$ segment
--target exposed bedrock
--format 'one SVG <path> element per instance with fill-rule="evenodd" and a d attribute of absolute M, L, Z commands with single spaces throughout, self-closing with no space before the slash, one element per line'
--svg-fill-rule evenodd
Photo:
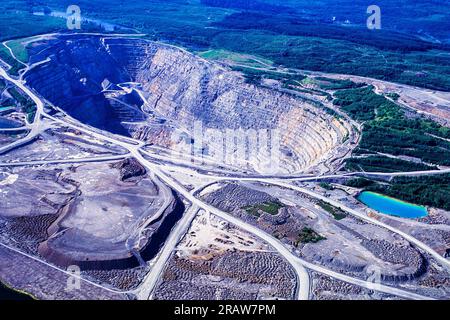
<path fill-rule="evenodd" d="M 31 51 L 32 61 L 36 62 L 50 57 L 50 61 L 34 68 L 26 75 L 26 81 L 51 102 L 61 107 L 80 120 L 100 128 L 131 135 L 140 139 L 167 147 L 178 147 L 189 142 L 175 138 L 173 132 L 178 129 L 198 139 L 193 133 L 194 123 L 200 120 L 204 129 L 222 129 L 225 136 L 225 129 L 243 129 L 245 141 L 249 129 L 270 131 L 268 150 L 281 149 L 281 171 L 286 172 L 301 171 L 309 168 L 326 157 L 341 144 L 349 129 L 348 125 L 303 100 L 274 90 L 247 84 L 240 74 L 206 61 L 175 47 L 139 39 L 105 38 L 90 36 L 61 36 L 55 39 L 35 45 Z M 266 155 L 252 154 L 247 150 L 246 157 L 235 159 L 239 167 L 248 166 L 257 171 L 262 170 L 268 161 Z M 214 143 L 220 147 L 225 138 L 212 142 L 204 136 L 205 152 L 216 158 L 221 152 Z M 281 147 L 275 144 L 273 128 L 278 130 Z M 139 92 L 148 103 L 139 105 L 136 96 Z M 238 148 L 226 144 L 227 153 L 236 153 Z M 262 138 L 257 142 L 258 150 L 262 149 Z M 115 93 L 108 92 L 107 88 L 116 89 Z"/>

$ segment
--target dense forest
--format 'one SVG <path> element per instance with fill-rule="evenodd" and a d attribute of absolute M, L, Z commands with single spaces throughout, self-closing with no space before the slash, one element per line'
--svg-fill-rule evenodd
<path fill-rule="evenodd" d="M 240 9 L 245 10 L 260 11 L 276 13 L 293 13 L 296 11 L 291 7 L 285 6 L 268 3 L 263 1 L 253 0 L 201 0 L 201 4 L 207 6 L 225 8 Z"/>
<path fill-rule="evenodd" d="M 424 41 L 419 38 L 406 34 L 382 29 L 375 33 L 368 32 L 367 28 L 343 26 L 339 25 L 319 23 L 318 21 L 301 19 L 294 16 L 279 15 L 251 12 L 240 12 L 227 16 L 224 20 L 213 24 L 216 26 L 227 29 L 264 30 L 279 34 L 294 36 L 313 37 L 328 39 L 344 40 L 355 43 L 369 46 L 384 50 L 391 50 L 403 52 L 420 51 L 425 51 L 433 49 L 448 49 L 450 48 L 446 45 Z"/>
<path fill-rule="evenodd" d="M 435 165 L 450 166 L 450 128 L 441 126 L 433 121 L 419 117 L 412 118 L 405 115 L 400 106 L 383 96 L 375 93 L 372 86 L 338 90 L 333 95 L 333 103 L 355 120 L 364 123 L 363 128 L 362 138 L 357 150 L 357 154 L 387 154 L 395 157 L 404 156 L 420 159 L 422 164 L 384 157 L 374 157 L 360 158 L 348 160 L 346 165 L 349 170 L 382 171 L 415 171 L 436 169 Z"/>
<path fill-rule="evenodd" d="M 448 34 L 448 5 L 429 0 L 420 5 L 401 0 L 391 1 L 380 0 L 379 6 L 383 6 L 383 28 L 375 31 L 366 29 L 367 4 L 346 0 L 336 2 L 329 0 L 318 2 L 302 0 L 288 0 L 283 2 L 272 0 L 203 0 L 197 1 L 175 0 L 130 1 L 118 0 L 78 0 L 77 4 L 85 17 L 91 18 L 131 28 L 137 32 L 145 32 L 149 39 L 167 41 L 184 46 L 191 50 L 223 49 L 236 52 L 258 55 L 289 68 L 359 75 L 440 90 L 450 90 L 450 38 Z M 64 20 L 46 15 L 34 15 L 35 12 L 63 11 L 74 2 L 70 0 L 11 0 L 0 3 L 0 39 L 7 39 L 49 32 L 68 32 Z M 96 27 L 83 23 L 82 32 L 94 31 Z M 428 16 L 430 11 L 442 13 Z M 419 24 L 416 20 L 417 16 L 422 17 Z"/>

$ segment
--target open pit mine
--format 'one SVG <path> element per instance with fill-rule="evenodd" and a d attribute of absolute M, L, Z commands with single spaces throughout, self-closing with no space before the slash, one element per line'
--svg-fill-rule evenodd
<path fill-rule="evenodd" d="M 100 129 L 132 137 L 155 147 L 162 147 L 167 152 L 173 151 L 214 160 L 217 165 L 228 165 L 239 171 L 266 173 L 268 164 L 263 152 L 254 152 L 265 148 L 273 158 L 280 158 L 275 173 L 291 173 L 320 170 L 327 160 L 341 156 L 349 150 L 341 146 L 352 130 L 351 126 L 341 118 L 335 118 L 324 110 L 293 96 L 246 83 L 240 74 L 197 57 L 187 52 L 168 45 L 136 39 L 89 37 L 67 37 L 61 36 L 32 45 L 30 64 L 50 59 L 27 72 L 24 79 L 51 104 L 57 106 L 78 120 Z M 248 131 L 264 131 L 269 137 L 257 136 L 252 147 L 247 135 Z M 224 143 L 230 133 L 243 144 L 244 152 L 238 158 L 239 143 Z M 212 137 L 208 136 L 208 129 L 215 129 L 223 134 Z M 189 153 L 193 147 L 203 149 L 198 153 Z M 202 128 L 200 133 L 195 131 L 196 124 Z M 225 161 L 223 154 L 235 161 Z M 204 141 L 198 146 L 194 146 L 197 140 Z M 219 150 L 225 144 L 228 150 Z"/>
<path fill-rule="evenodd" d="M 448 248 L 450 214 L 444 210 L 437 210 L 427 219 L 409 221 L 378 214 L 356 200 L 358 188 L 343 186 L 354 174 L 339 171 L 362 137 L 359 125 L 346 115 L 322 101 L 267 85 L 251 83 L 239 72 L 222 63 L 207 61 L 176 46 L 145 40 L 138 36 L 121 36 L 90 34 L 51 34 L 34 37 L 27 42 L 28 61 L 18 77 L 9 75 L 7 64 L 1 64 L 1 102 L 9 105 L 1 111 L 0 144 L 0 280 L 10 287 L 30 294 L 39 299 L 411 299 L 448 298 L 450 294 Z M 67 288 L 75 280 L 80 286 Z M 387 182 L 393 177 L 383 176 Z"/>

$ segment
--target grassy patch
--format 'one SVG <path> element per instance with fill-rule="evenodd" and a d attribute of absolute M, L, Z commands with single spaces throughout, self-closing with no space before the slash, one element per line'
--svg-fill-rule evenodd
<path fill-rule="evenodd" d="M 348 215 L 347 213 L 340 209 L 329 204 L 325 202 L 320 200 L 318 203 L 319 206 L 323 209 L 329 213 L 337 220 L 341 220 L 347 217 Z"/>
<path fill-rule="evenodd" d="M 13 109 L 16 107 L 13 105 L 5 105 L 7 106 L 0 105 L 0 112 L 8 111 Z"/>
<path fill-rule="evenodd" d="M 206 51 L 200 52 L 199 51 L 198 55 L 204 58 L 209 60 L 226 61 L 230 61 L 236 64 L 244 65 L 250 67 L 258 68 L 259 67 L 264 68 L 272 65 L 272 62 L 263 58 L 255 57 L 249 55 L 232 52 L 226 50 L 216 49 Z"/>
<path fill-rule="evenodd" d="M 263 212 L 272 215 L 277 215 L 280 209 L 286 206 L 284 206 L 284 205 L 279 202 L 264 202 L 264 203 L 256 205 L 243 207 L 242 209 L 246 211 L 249 214 L 259 217 L 262 211 Z"/>
<path fill-rule="evenodd" d="M 11 54 L 9 50 L 2 44 L 4 43 L 0 43 L 0 59 L 7 63 L 12 68 L 8 70 L 9 75 L 18 76 L 21 69 L 25 68 L 25 66 L 15 59 L 14 58 Z"/>
<path fill-rule="evenodd" d="M 320 87 L 324 90 L 339 90 L 348 89 L 359 88 L 365 86 L 365 84 L 363 83 L 356 83 L 350 80 L 345 80 L 328 78 L 324 77 L 316 77 L 315 79 L 317 80 Z"/>
<path fill-rule="evenodd" d="M 334 188 L 331 184 L 323 182 L 318 185 L 324 189 L 329 190 L 331 190 L 329 191 L 334 190 Z"/>
<path fill-rule="evenodd" d="M 304 227 L 299 234 L 297 240 L 294 246 L 298 246 L 301 242 L 303 244 L 312 243 L 316 243 L 323 240 L 326 240 L 326 238 L 320 235 L 315 231 L 312 229 L 308 227 Z"/>
<path fill-rule="evenodd" d="M 332 96 L 328 92 L 321 90 L 303 86 L 308 84 L 308 82 L 305 83 L 306 78 L 300 81 L 300 79 L 292 80 L 294 79 L 285 79 L 282 86 L 287 89 L 296 91 L 301 93 L 305 93 L 317 96 L 321 96 L 325 97 L 330 101 L 332 100 Z"/>
<path fill-rule="evenodd" d="M 23 63 L 27 63 L 29 58 L 28 54 L 27 45 L 24 43 L 30 38 L 26 38 L 24 39 L 11 40 L 7 42 L 6 41 L 6 45 L 13 51 L 14 55 L 19 61 Z"/>
<path fill-rule="evenodd" d="M 256 84 L 260 83 L 262 79 L 271 79 L 281 81 L 285 86 L 287 85 L 298 84 L 306 78 L 306 76 L 299 74 L 289 74 L 273 71 L 262 70 L 251 68 L 236 66 L 232 68 L 233 70 L 241 72 L 245 77 L 248 83 Z"/>

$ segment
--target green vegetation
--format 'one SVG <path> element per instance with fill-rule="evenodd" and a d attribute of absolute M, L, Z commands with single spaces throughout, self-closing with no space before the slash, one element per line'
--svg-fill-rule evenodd
<path fill-rule="evenodd" d="M 365 13 L 367 6 L 348 1 L 336 3 L 330 0 L 320 4 L 309 1 L 285 1 L 282 5 L 271 0 L 229 1 L 208 0 L 192 1 L 169 0 L 135 1 L 109 0 L 80 0 L 76 2 L 87 17 L 131 28 L 147 34 L 150 39 L 170 41 L 196 51 L 217 50 L 254 55 L 290 68 L 359 75 L 442 90 L 450 90 L 450 49 L 445 45 L 422 40 L 412 34 L 411 25 L 417 14 L 427 16 L 425 9 L 444 13 L 447 7 L 435 2 L 420 6 L 403 3 L 401 9 L 384 2 L 384 17 L 393 19 L 396 29 L 407 31 L 402 33 L 386 28 L 372 32 L 366 29 Z M 72 0 L 49 0 L 44 3 L 33 0 L 11 0 L 0 3 L 0 40 L 24 37 L 48 32 L 67 31 L 64 19 L 48 16 L 33 15 L 32 11 L 56 10 L 65 11 Z M 437 35 L 447 39 L 449 25 L 447 15 L 433 15 L 420 24 L 425 34 Z M 337 16 L 351 15 L 352 25 L 343 26 L 341 21 L 335 24 L 324 22 L 330 18 L 330 9 Z M 95 29 L 84 23 L 81 31 L 87 32 Z M 355 10 L 360 10 L 361 15 L 354 15 Z"/>
<path fill-rule="evenodd" d="M 364 87 L 337 91 L 334 95 L 335 99 L 333 103 L 338 106 L 344 111 L 350 115 L 353 119 L 361 121 L 366 121 L 375 119 L 376 115 L 375 113 L 378 108 L 387 108 L 391 107 L 392 102 L 379 95 L 375 94 L 372 86 L 366 86 Z"/>
<path fill-rule="evenodd" d="M 424 162 L 436 165 L 450 165 L 450 142 L 445 139 L 450 139 L 450 128 L 444 127 L 430 120 L 417 117 L 412 119 L 406 117 L 401 107 L 384 97 L 375 93 L 372 86 L 341 90 L 334 93 L 334 103 L 356 120 L 364 122 L 362 138 L 358 148 L 358 153 L 382 153 L 395 156 L 407 156 L 420 159 Z M 349 170 L 385 171 L 401 171 L 432 170 L 436 167 L 423 164 L 411 163 L 398 159 L 377 156 L 366 158 L 351 159 L 346 162 Z"/>
<path fill-rule="evenodd" d="M 331 184 L 323 182 L 319 184 L 320 187 L 327 190 L 334 190 L 334 188 Z"/>
<path fill-rule="evenodd" d="M 350 171 L 382 172 L 398 172 L 415 171 L 434 170 L 438 169 L 438 167 L 399 159 L 382 156 L 368 156 L 370 157 L 356 158 L 351 158 L 346 161 L 345 168 Z"/>
<path fill-rule="evenodd" d="M 356 47 L 354 43 L 341 40 L 326 39 L 314 37 L 304 37 L 281 34 L 268 34 L 256 29 L 247 30 L 244 37 L 241 31 L 232 31 L 215 35 L 212 40 L 212 46 L 218 48 L 225 48 L 230 51 L 253 54 L 264 57 L 280 65 L 303 70 L 310 70 L 334 73 L 352 74 L 425 87 L 433 89 L 446 90 L 450 89 L 450 78 L 441 72 L 450 72 L 449 59 L 446 52 L 441 52 L 444 56 L 440 58 L 435 57 L 437 52 L 411 52 L 402 54 L 398 52 L 387 52 L 370 46 Z M 432 62 L 425 66 L 424 60 Z M 388 65 L 384 59 L 383 54 L 388 60 Z"/>
<path fill-rule="evenodd" d="M 256 68 L 266 68 L 271 66 L 272 62 L 263 58 L 251 56 L 252 55 L 241 54 L 224 50 L 219 49 L 217 50 L 214 49 L 206 51 L 196 53 L 202 57 L 209 60 L 228 61 L 241 65 Z"/>
<path fill-rule="evenodd" d="M 294 79 L 289 79 L 283 82 L 283 88 L 300 92 L 314 95 L 319 96 L 324 96 L 331 102 L 332 98 L 331 94 L 325 91 L 308 87 L 304 87 L 306 84 L 306 86 L 310 84 L 316 85 L 317 83 L 312 79 L 307 77 L 303 77 L 305 78 L 301 81 L 300 78 Z"/>
<path fill-rule="evenodd" d="M 271 215 L 277 215 L 280 209 L 286 206 L 284 206 L 284 205 L 279 202 L 272 201 L 270 202 L 265 202 L 261 204 L 251 206 L 247 206 L 242 208 L 243 209 L 249 214 L 259 217 L 261 215 L 260 211 L 267 213 Z"/>
<path fill-rule="evenodd" d="M 19 104 L 24 105 L 30 100 L 25 97 L 24 94 L 23 94 L 16 89 L 16 87 L 11 87 L 7 89 L 9 94 L 12 96 L 14 100 L 18 102 Z"/>
<path fill-rule="evenodd" d="M 27 118 L 28 122 L 33 123 L 36 112 L 36 107 L 34 103 L 31 99 L 24 97 L 24 95 L 19 92 L 15 87 L 10 87 L 8 91 L 17 103 L 21 106 L 22 112 L 24 112 L 27 116 Z"/>
<path fill-rule="evenodd" d="M 357 179 L 352 179 L 346 182 L 345 185 L 350 187 L 357 188 L 365 188 L 374 184 L 375 184 L 375 182 L 371 180 L 363 178 L 355 178 Z"/>
<path fill-rule="evenodd" d="M 7 64 L 11 66 L 11 68 L 12 69 L 8 70 L 8 73 L 14 76 L 18 76 L 19 75 L 19 71 L 25 67 L 25 65 L 24 65 L 12 57 L 10 52 L 1 42 L 0 44 L 0 59 L 7 63 Z"/>
<path fill-rule="evenodd" d="M 395 178 L 387 184 L 382 184 L 374 182 L 366 187 L 364 191 L 371 191 L 379 193 L 412 203 L 439 208 L 446 210 L 450 210 L 450 174 L 441 174 L 443 175 L 438 175 L 418 177 L 397 177 Z"/>
<path fill-rule="evenodd" d="M 38 16 L 31 13 L 27 1 L 21 0 L 10 0 L 0 2 L 0 40 L 2 41 L 15 38 L 27 37 L 33 35 L 41 34 L 59 30 L 66 30 L 66 24 L 65 20 L 47 16 Z"/>
<path fill-rule="evenodd" d="M 14 105 L 8 105 L 6 106 L 0 105 L 0 113 L 3 113 L 4 116 L 4 113 L 2 112 L 9 111 L 14 111 L 15 109 L 14 110 Z"/>
<path fill-rule="evenodd" d="M 437 129 L 433 127 L 427 127 L 427 122 L 420 119 L 413 119 L 398 118 L 396 119 L 389 119 L 367 123 L 364 127 L 362 139 L 359 147 L 363 149 L 397 156 L 402 155 L 418 158 L 427 163 L 446 166 L 450 165 L 450 142 L 438 137 L 448 137 L 448 130 L 442 127 Z M 436 137 L 431 135 L 440 132 Z"/>
<path fill-rule="evenodd" d="M 400 95 L 396 93 L 388 93 L 385 95 L 395 101 L 397 101 L 400 97 Z"/>
<path fill-rule="evenodd" d="M 27 40 L 32 40 L 29 38 L 24 38 L 26 39 L 11 40 L 7 42 L 6 43 L 7 46 L 13 51 L 14 55 L 19 61 L 23 63 L 27 63 L 29 58 L 27 49 L 27 45 L 25 44 Z"/>
<path fill-rule="evenodd" d="M 301 243 L 305 244 L 310 243 L 316 243 L 323 240 L 326 240 L 326 238 L 320 235 L 315 231 L 312 229 L 308 227 L 304 227 L 299 234 L 298 237 L 297 241 L 295 242 L 295 246 L 297 246 Z"/>
<path fill-rule="evenodd" d="M 301 21 L 284 13 L 278 15 L 259 13 L 239 12 L 228 16 L 221 22 L 213 24 L 217 28 L 233 30 L 232 32 L 218 33 L 213 36 L 212 43 L 213 47 L 221 47 L 231 51 L 251 53 L 266 57 L 278 64 L 293 68 L 328 72 L 333 73 L 353 74 L 426 87 L 434 89 L 447 90 L 450 84 L 450 78 L 441 72 L 449 72 L 450 59 L 443 46 L 436 46 L 412 36 L 386 30 L 375 33 L 368 33 L 366 28 L 351 26 L 347 27 Z M 436 56 L 438 52 L 443 53 L 441 57 Z"/>
<path fill-rule="evenodd" d="M 399 106 L 380 95 L 375 94 L 371 86 L 366 87 L 340 90 L 335 93 L 335 103 L 356 120 L 365 121 L 363 128 L 362 138 L 357 150 L 357 154 L 371 154 L 367 157 L 351 158 L 346 161 L 346 169 L 353 171 L 387 172 L 435 170 L 437 165 L 450 166 L 450 128 L 444 127 L 430 120 L 419 117 L 415 118 L 408 118 Z M 356 179 L 348 181 L 346 185 L 358 188 L 362 188 L 366 191 L 373 191 L 413 203 L 441 208 L 449 210 L 450 206 L 450 175 L 440 175 L 436 176 L 407 178 L 401 177 L 394 178 L 391 182 L 382 184 L 368 179 Z M 376 153 L 387 154 L 397 156 L 407 156 L 422 160 L 424 164 L 380 155 Z"/>
<path fill-rule="evenodd" d="M 320 200 L 318 203 L 319 206 L 323 209 L 329 213 L 337 220 L 341 220 L 347 217 L 348 215 L 347 213 L 340 209 L 329 204 L 325 202 Z"/>
<path fill-rule="evenodd" d="M 328 78 L 324 77 L 317 77 L 314 79 L 319 81 L 319 83 L 320 87 L 325 90 L 341 90 L 346 89 L 359 88 L 365 86 L 365 84 L 363 83 L 356 83 L 350 80 L 345 80 Z"/>
<path fill-rule="evenodd" d="M 296 91 L 301 93 L 305 93 L 320 96 L 331 97 L 331 95 L 323 91 L 316 90 L 314 89 L 310 89 L 299 87 L 298 88 L 298 84 L 285 84 L 287 83 L 283 84 L 283 87 L 287 89 Z"/>
<path fill-rule="evenodd" d="M 259 69 L 237 66 L 232 69 L 243 73 L 248 83 L 259 84 L 263 78 L 267 79 L 271 79 L 281 81 L 285 84 L 292 84 L 295 82 L 300 82 L 304 80 L 307 76 L 296 74 L 287 74 L 279 72 L 273 71 L 259 70 Z"/>

